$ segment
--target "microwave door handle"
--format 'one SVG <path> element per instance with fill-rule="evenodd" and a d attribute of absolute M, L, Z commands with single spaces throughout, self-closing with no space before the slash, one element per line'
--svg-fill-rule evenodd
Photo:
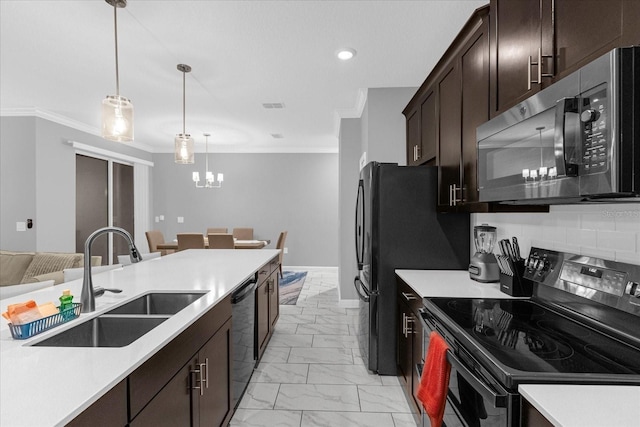
<path fill-rule="evenodd" d="M 503 408 L 507 406 L 507 401 L 508 395 L 501 394 L 497 393 L 484 381 L 479 378 L 464 365 L 451 350 L 447 350 L 447 360 L 468 383 L 475 390 L 492 404 L 496 408 Z"/>
<path fill-rule="evenodd" d="M 563 98 L 557 102 L 555 113 L 554 141 L 555 164 L 558 177 L 565 176 L 577 176 L 578 172 L 576 164 L 568 163 L 567 158 L 568 149 L 566 139 L 566 119 L 567 113 L 577 113 L 577 98 Z"/>

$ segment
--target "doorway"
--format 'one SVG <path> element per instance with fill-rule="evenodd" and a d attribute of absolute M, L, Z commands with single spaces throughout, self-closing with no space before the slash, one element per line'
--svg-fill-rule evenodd
<path fill-rule="evenodd" d="M 134 175 L 133 166 L 105 159 L 76 154 L 76 252 L 84 253 L 84 243 L 91 233 L 100 228 L 108 226 L 120 227 L 134 235 Z M 107 234 L 97 238 L 92 244 L 92 255 L 102 255 L 102 265 L 112 264 L 119 254 L 128 254 L 128 246 L 124 240 L 120 238 L 113 239 L 113 234 Z"/>

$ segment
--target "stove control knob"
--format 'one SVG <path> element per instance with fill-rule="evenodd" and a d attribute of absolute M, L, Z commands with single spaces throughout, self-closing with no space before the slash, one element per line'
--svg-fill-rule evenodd
<path fill-rule="evenodd" d="M 631 284 L 630 291 L 630 295 L 636 298 L 640 298 L 640 284 L 636 282 L 630 282 Z"/>
<path fill-rule="evenodd" d="M 586 109 L 588 110 L 584 110 L 581 114 L 581 121 L 584 123 L 589 123 L 594 121 L 598 118 L 598 114 L 595 110 L 591 109 Z"/>

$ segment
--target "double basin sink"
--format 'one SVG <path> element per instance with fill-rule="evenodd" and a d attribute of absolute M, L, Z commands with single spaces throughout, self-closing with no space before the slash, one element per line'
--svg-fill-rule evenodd
<path fill-rule="evenodd" d="M 122 347 L 130 344 L 166 320 L 203 296 L 206 292 L 189 292 L 187 293 L 149 293 L 136 298 L 97 317 L 91 319 L 34 344 L 34 346 L 75 347 Z"/>

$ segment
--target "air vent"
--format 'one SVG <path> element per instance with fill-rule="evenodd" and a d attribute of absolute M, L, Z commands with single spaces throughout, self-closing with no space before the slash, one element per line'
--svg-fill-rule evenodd
<path fill-rule="evenodd" d="M 283 139 L 284 137 L 284 135 L 279 133 L 272 133 L 271 136 L 275 139 Z"/>
<path fill-rule="evenodd" d="M 281 109 L 285 108 L 285 104 L 283 103 L 263 103 L 262 106 L 266 109 Z"/>

